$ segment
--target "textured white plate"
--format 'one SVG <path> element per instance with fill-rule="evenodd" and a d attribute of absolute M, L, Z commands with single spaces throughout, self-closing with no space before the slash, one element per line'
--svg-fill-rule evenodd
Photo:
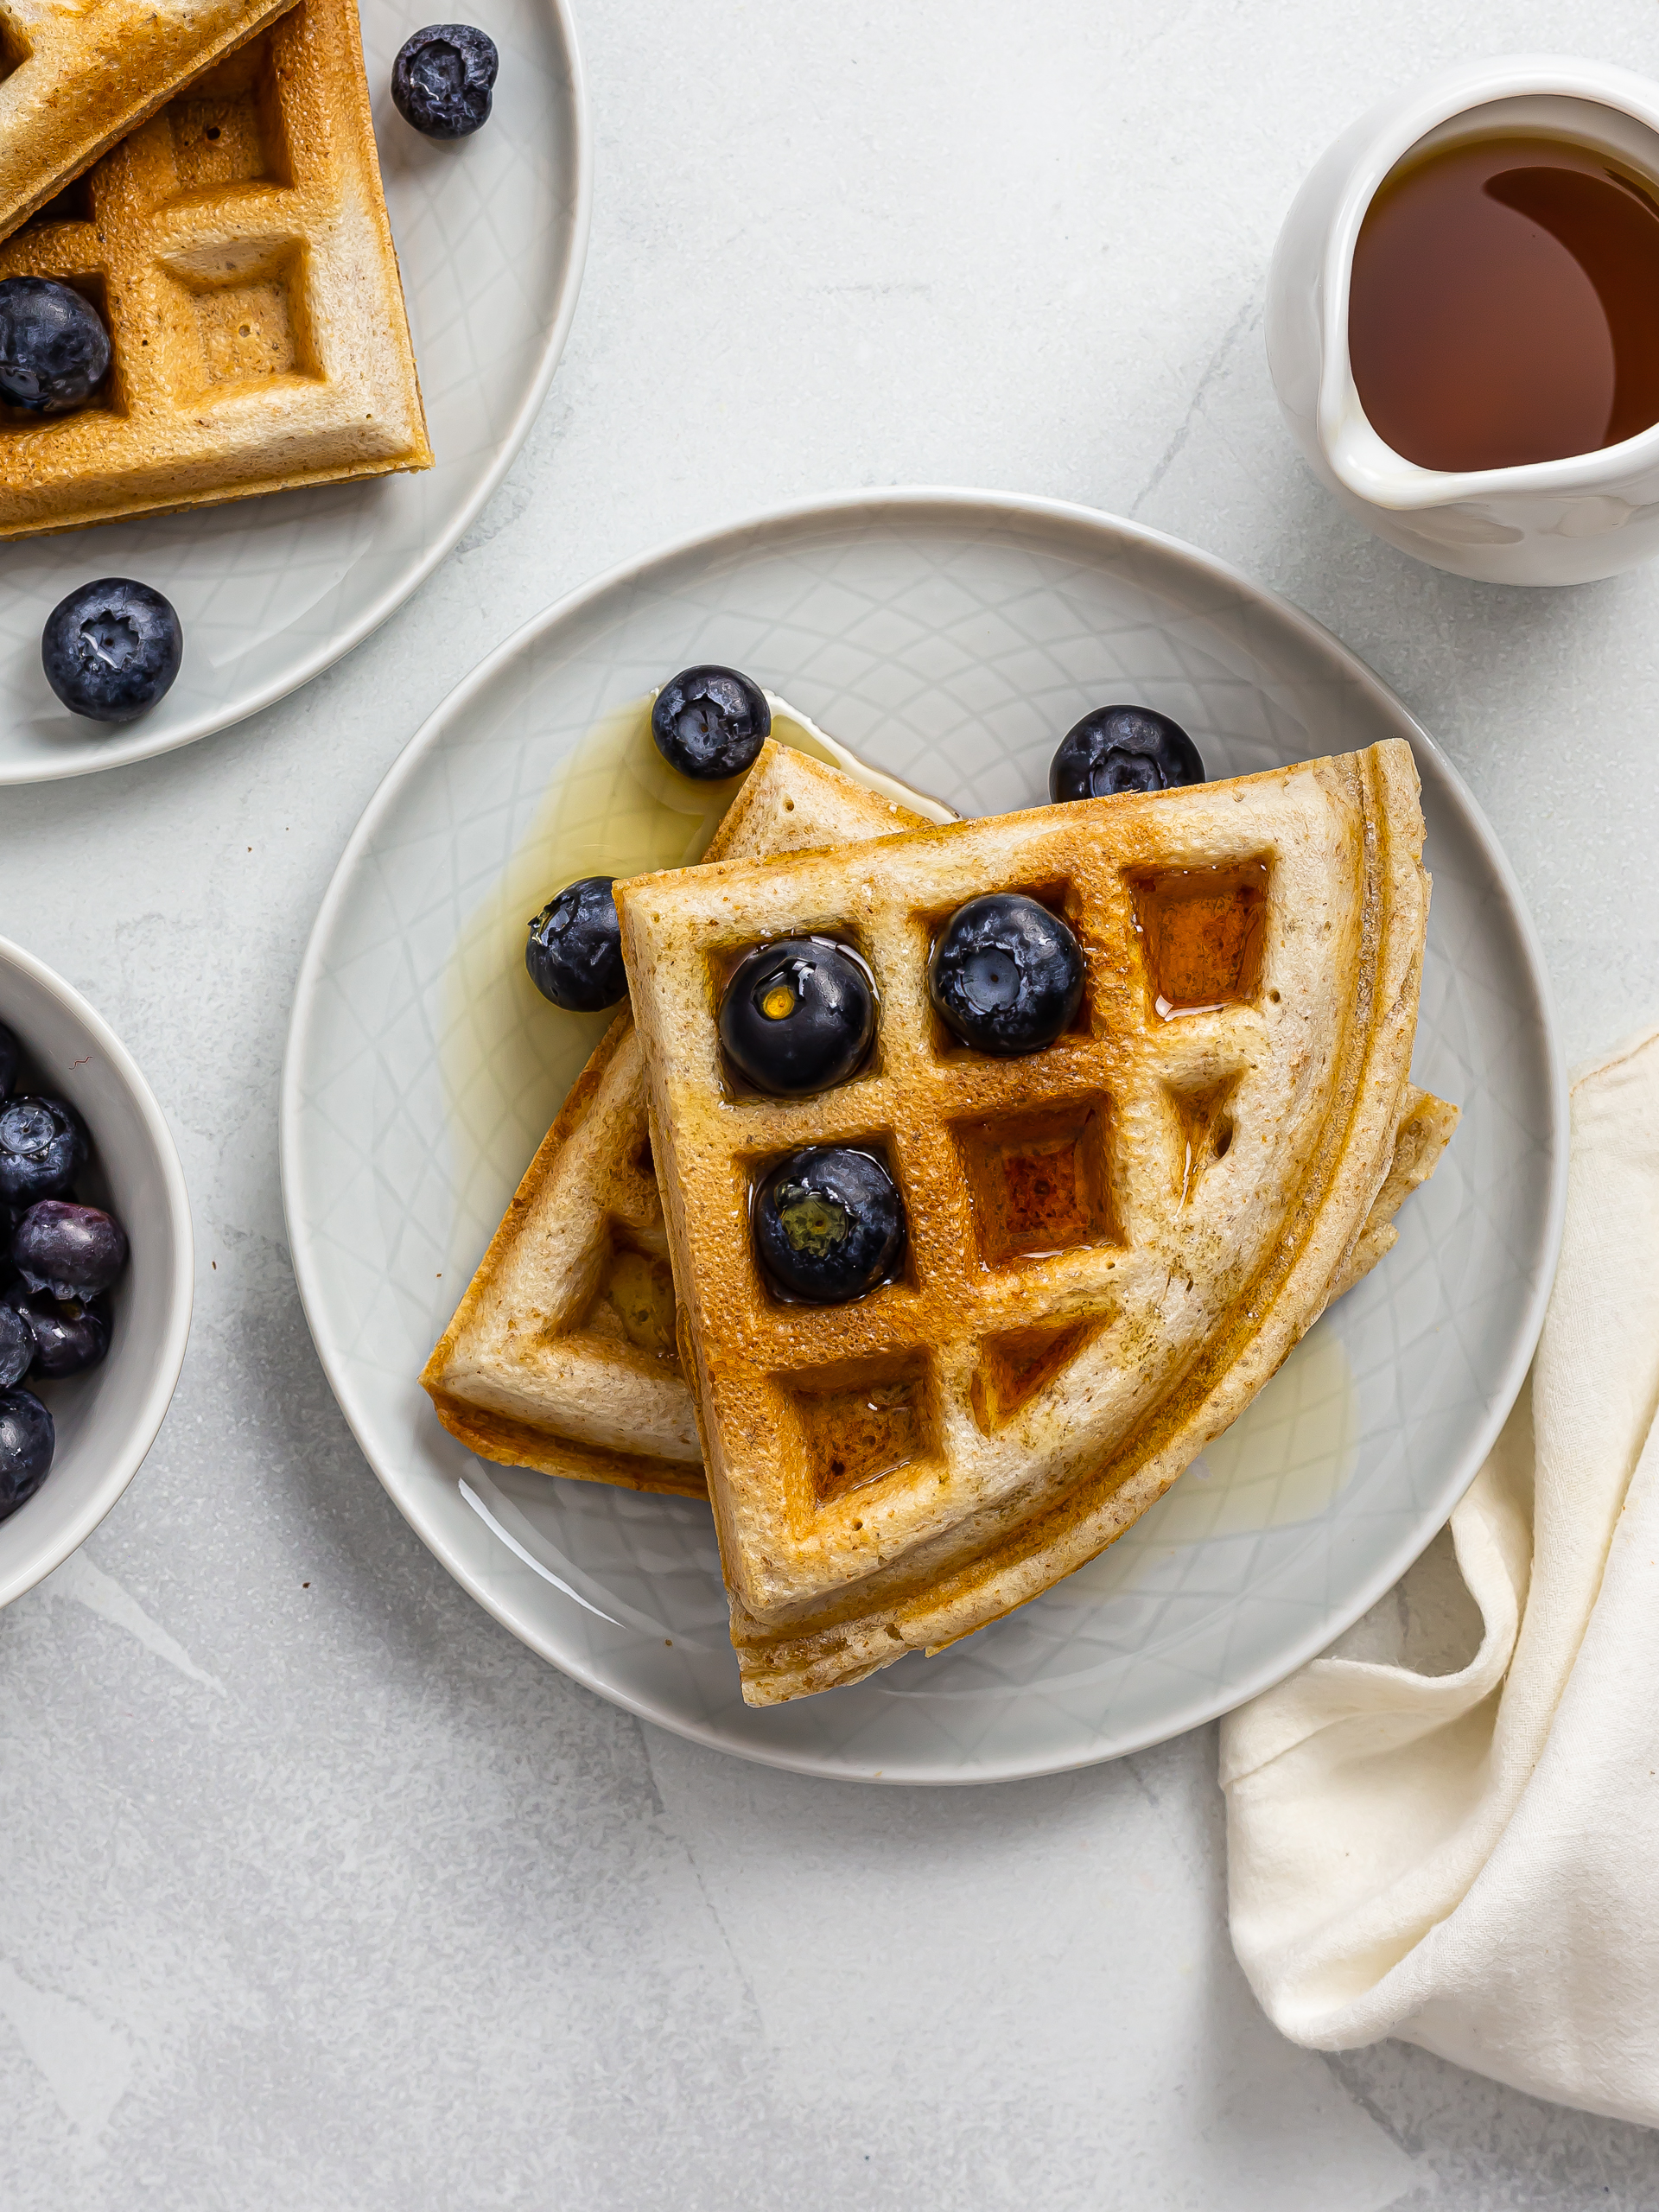
<path fill-rule="evenodd" d="M 397 117 L 388 92 L 391 61 L 404 38 L 434 17 L 429 0 L 361 0 L 363 40 L 387 201 L 398 254 L 435 465 L 420 474 L 311 488 L 0 546 L 0 785 L 84 773 L 167 752 L 249 715 L 311 678 L 382 622 L 447 555 L 498 484 L 534 420 L 561 353 L 575 305 L 588 232 L 590 160 L 581 67 L 567 0 L 492 0 L 474 16 L 498 42 L 501 64 L 491 121 L 474 137 L 446 145 L 422 138 Z M 160 706 L 134 723 L 111 730 L 67 714 L 48 688 L 40 663 L 40 634 L 49 610 L 77 583 L 108 575 L 131 575 L 165 592 L 179 610 L 187 641 L 181 676 Z"/>
<path fill-rule="evenodd" d="M 1565 1098 L 1535 943 L 1508 867 L 1457 775 L 1381 683 L 1308 618 L 1189 547 L 1090 511 L 998 495 L 913 491 L 827 499 L 650 556 L 588 588 L 518 634 L 457 691 L 410 744 L 359 823 L 320 912 L 298 988 L 284 1077 L 282 1156 L 293 1261 L 327 1375 L 372 1466 L 433 1551 L 505 1624 L 581 1681 L 666 1727 L 752 1758 L 821 1773 L 897 1781 L 994 1780 L 1109 1758 L 1204 1721 L 1281 1677 L 1353 1621 L 1419 1553 L 1470 1481 L 1525 1374 L 1555 1256 L 1565 1183 Z M 762 1712 L 740 1703 L 709 1516 L 700 1506 L 484 1466 L 441 1430 L 415 1380 L 557 1102 L 545 1083 L 547 1009 L 522 992 L 524 1036 L 498 1039 L 495 1069 L 467 1064 L 474 1018 L 454 982 L 512 858 L 532 836 L 548 777 L 600 716 L 697 659 L 739 664 L 871 762 L 973 814 L 1039 799 L 1054 744 L 1087 707 L 1126 696 L 1174 714 L 1218 777 L 1404 735 L 1417 750 L 1434 883 L 1414 1072 L 1465 1115 L 1434 1180 L 1404 1209 L 1396 1250 L 1319 1325 L 1243 1420 L 1117 1545 L 1052 1592 L 934 1661 L 912 1656 L 857 1687 Z"/>

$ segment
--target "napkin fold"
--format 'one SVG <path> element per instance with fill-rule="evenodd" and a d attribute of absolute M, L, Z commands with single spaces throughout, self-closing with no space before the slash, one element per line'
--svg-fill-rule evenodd
<path fill-rule="evenodd" d="M 1223 1722 L 1220 1777 L 1228 1801 L 1230 1916 L 1236 1955 L 1264 2010 L 1287 2037 L 1316 2049 L 1348 2049 L 1392 2034 L 1529 2093 L 1610 2116 L 1659 2126 L 1659 1029 L 1581 1072 L 1572 1087 L 1571 1157 L 1563 1252 L 1529 1387 L 1452 1522 L 1456 1561 L 1484 1625 L 1473 1662 L 1442 1676 L 1338 1656 L 1319 1659 Z"/>

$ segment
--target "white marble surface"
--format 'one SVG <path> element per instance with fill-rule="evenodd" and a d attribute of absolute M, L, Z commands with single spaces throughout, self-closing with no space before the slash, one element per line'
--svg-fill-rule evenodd
<path fill-rule="evenodd" d="M 1354 0 L 1195 0 L 1159 10 L 1109 0 L 828 8 L 802 0 L 606 0 L 582 20 L 599 148 L 594 249 L 572 345 L 531 444 L 477 530 L 416 601 L 345 664 L 253 723 L 138 770 L 0 798 L 0 923 L 86 988 L 137 1053 L 175 1125 L 195 1200 L 200 1266 L 195 1332 L 178 1399 L 146 1469 L 82 1554 L 0 1618 L 0 2200 L 9 2207 L 403 2212 L 403 2208 L 1059 2208 L 1306 2212 L 1651 2206 L 1659 2200 L 1659 2139 L 1514 2095 L 1398 2044 L 1326 2059 L 1285 2044 L 1255 2011 L 1227 1946 L 1211 1733 L 1077 1777 L 967 1795 L 864 1791 L 737 1767 L 641 1728 L 541 1666 L 461 1593 L 397 1517 L 353 1446 L 313 1357 L 284 1251 L 274 1141 L 278 1071 L 290 988 L 311 916 L 357 813 L 418 721 L 514 625 L 600 568 L 667 535 L 804 491 L 906 480 L 1008 486 L 1128 512 L 1228 556 L 1314 611 L 1391 680 L 1466 772 L 1513 856 L 1546 941 L 1573 1055 L 1659 1012 L 1653 727 L 1659 705 L 1659 572 L 1553 595 L 1499 591 L 1422 569 L 1361 536 L 1306 479 L 1275 418 L 1260 340 L 1263 276 L 1277 223 L 1306 166 L 1376 92 L 1452 58 L 1525 47 L 1585 51 L 1659 73 L 1659 19 L 1644 0 L 1367 7 Z"/>

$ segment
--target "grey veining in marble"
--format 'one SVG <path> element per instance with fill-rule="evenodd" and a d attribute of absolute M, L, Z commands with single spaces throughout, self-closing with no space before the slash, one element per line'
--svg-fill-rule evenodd
<path fill-rule="evenodd" d="M 1658 572 L 1553 595 L 1497 590 L 1422 569 L 1362 536 L 1306 479 L 1276 420 L 1261 344 L 1262 282 L 1277 223 L 1306 166 L 1376 92 L 1452 58 L 1523 47 L 1584 51 L 1659 73 L 1659 16 L 1636 0 L 1365 7 L 1352 0 L 822 7 L 797 0 L 595 0 L 582 21 L 597 130 L 596 215 L 585 299 L 550 403 L 518 465 L 456 556 L 348 663 L 244 728 L 133 772 L 0 797 L 0 923 L 86 988 L 137 1052 L 175 1127 L 198 1213 L 198 1319 L 180 1394 L 148 1466 L 83 1553 L 0 1618 L 0 2202 L 19 2212 L 467 2208 L 1078 2208 L 1160 2212 L 1567 2212 L 1659 2203 L 1659 2139 L 1529 2101 L 1396 2044 L 1328 2060 L 1284 2044 L 1255 2011 L 1228 1948 L 1211 1733 L 1076 1777 L 974 1793 L 876 1793 L 741 1768 L 642 1729 L 539 1664 L 468 1601 L 398 1520 L 353 1447 L 312 1354 L 284 1252 L 274 1131 L 286 1007 L 310 918 L 359 810 L 419 720 L 519 620 L 640 545 L 803 492 L 904 480 L 989 484 L 1089 500 L 1199 542 L 1287 592 L 1370 659 L 1449 749 L 1506 842 L 1541 927 L 1575 1056 L 1659 1014 Z M 1434 1612 L 1433 1570 L 1395 1612 Z"/>

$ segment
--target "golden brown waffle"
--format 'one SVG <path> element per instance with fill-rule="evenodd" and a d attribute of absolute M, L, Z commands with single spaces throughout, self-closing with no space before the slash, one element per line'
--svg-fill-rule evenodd
<path fill-rule="evenodd" d="M 1395 743 L 1215 785 L 1054 807 L 794 859 L 660 874 L 617 887 L 625 955 L 650 1078 L 651 1130 L 747 1700 L 766 1704 L 858 1679 L 912 1648 L 938 1649 L 1041 1592 L 1118 1535 L 1255 1395 L 1323 1309 L 1370 1235 L 1406 1113 L 1428 890 L 1410 749 Z M 715 1021 L 721 977 L 749 945 L 805 931 L 850 939 L 877 977 L 880 1025 L 868 1070 L 836 1090 L 792 1103 L 741 1094 L 727 1079 Z M 1042 1052 L 1001 1061 L 955 1046 L 933 1014 L 925 978 L 931 933 L 968 897 L 1019 889 L 1063 910 L 1084 946 L 1089 978 L 1077 1027 Z M 904 1276 L 842 1307 L 781 1301 L 761 1282 L 750 1241 L 750 1192 L 768 1165 L 798 1145 L 849 1142 L 884 1154 L 908 1210 L 909 1249 Z"/>
<path fill-rule="evenodd" d="M 6 0 L 0 10 L 0 238 L 5 237 L 181 88 L 289 5 L 293 0 Z"/>
<path fill-rule="evenodd" d="M 70 283 L 95 300 L 111 332 L 113 360 L 105 395 L 86 409 L 50 419 L 0 408 L 0 538 L 322 481 L 430 466 L 431 459 L 374 144 L 355 10 L 350 0 L 302 0 L 300 6 L 196 82 L 107 155 L 73 190 L 79 209 L 36 219 L 0 246 L 0 276 L 28 274 Z"/>
<path fill-rule="evenodd" d="M 1408 1085 L 1388 1175 L 1349 1257 L 1332 1282 L 1331 1302 L 1345 1294 L 1395 1246 L 1399 1236 L 1394 1219 L 1407 1198 L 1429 1179 L 1460 1119 L 1460 1109 L 1414 1086 Z"/>
<path fill-rule="evenodd" d="M 461 1303 L 421 1377 L 446 1428 L 483 1458 L 654 1491 L 706 1497 L 694 1408 L 675 1347 L 675 1301 L 661 1207 L 647 1141 L 644 1062 L 631 1015 L 625 1010 L 611 1026 L 535 1157 Z M 768 741 L 709 849 L 710 860 L 790 852 L 914 828 L 919 817 L 802 754 Z"/>

